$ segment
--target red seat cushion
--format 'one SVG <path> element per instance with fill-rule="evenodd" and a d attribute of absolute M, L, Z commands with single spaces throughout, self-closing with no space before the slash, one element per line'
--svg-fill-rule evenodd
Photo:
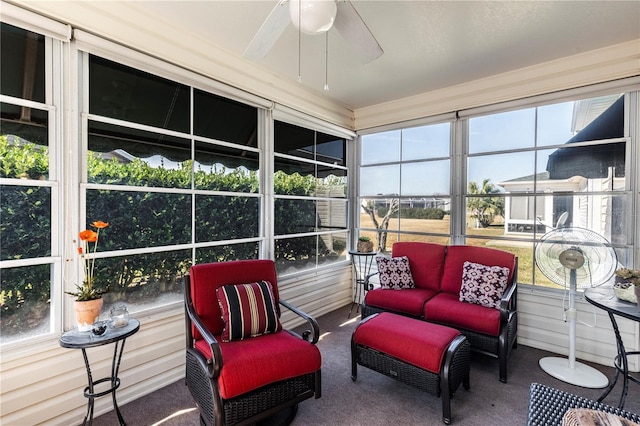
<path fill-rule="evenodd" d="M 396 290 L 378 288 L 373 290 L 368 291 L 365 297 L 365 303 L 370 306 L 393 311 L 402 312 L 417 317 L 422 316 L 424 303 L 437 293 L 431 290 L 419 288 Z"/>
<path fill-rule="evenodd" d="M 453 327 L 466 329 L 493 336 L 498 336 L 500 329 L 500 311 L 496 309 L 470 303 L 460 302 L 457 295 L 442 292 L 429 300 L 424 309 L 424 320 L 445 323 Z"/>
<path fill-rule="evenodd" d="M 414 282 L 417 288 L 428 289 L 434 291 L 439 291 L 445 257 L 446 246 L 432 243 L 416 242 L 396 242 L 392 248 L 392 257 L 404 256 L 408 257 Z"/>
<path fill-rule="evenodd" d="M 275 382 L 319 371 L 321 367 L 321 354 L 316 346 L 285 331 L 274 333 L 239 341 L 223 342 L 219 340 L 223 361 L 218 382 L 221 395 L 223 399 L 229 399 Z M 211 356 L 211 350 L 204 340 L 198 340 L 195 346 L 208 360 Z"/>
<path fill-rule="evenodd" d="M 359 326 L 354 333 L 354 341 L 358 344 L 374 349 L 399 359 L 407 363 L 436 374 L 440 373 L 443 360 L 447 349 L 453 340 L 460 332 L 451 328 L 385 312 L 370 319 Z"/>

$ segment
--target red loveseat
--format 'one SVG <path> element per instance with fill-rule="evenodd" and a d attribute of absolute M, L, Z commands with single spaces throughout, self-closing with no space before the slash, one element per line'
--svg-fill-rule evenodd
<path fill-rule="evenodd" d="M 362 304 L 362 319 L 378 312 L 391 312 L 458 329 L 470 342 L 472 351 L 479 352 L 498 358 L 500 382 L 507 382 L 507 359 L 512 348 L 516 347 L 517 323 L 517 257 L 511 253 L 491 248 L 460 245 L 449 246 L 420 242 L 398 242 L 393 245 L 392 257 L 407 256 L 415 288 L 398 289 L 378 288 L 368 291 Z M 463 277 L 463 267 L 466 261 L 482 265 L 505 267 L 509 272 L 506 288 L 497 308 L 483 306 L 479 304 L 459 300 Z M 365 288 L 369 289 L 369 284 L 365 281 Z"/>

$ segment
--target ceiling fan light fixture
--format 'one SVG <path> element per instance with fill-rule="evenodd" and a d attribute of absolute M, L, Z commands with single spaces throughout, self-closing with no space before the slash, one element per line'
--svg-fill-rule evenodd
<path fill-rule="evenodd" d="M 317 35 L 327 32 L 333 25 L 337 11 L 337 7 L 334 0 L 291 0 L 289 9 L 291 19 L 295 27 L 304 34 L 311 35 Z"/>

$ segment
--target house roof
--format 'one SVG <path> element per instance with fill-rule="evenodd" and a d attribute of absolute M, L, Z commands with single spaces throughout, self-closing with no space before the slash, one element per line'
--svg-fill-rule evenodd
<path fill-rule="evenodd" d="M 613 168 L 614 177 L 623 177 L 625 173 L 625 143 L 621 142 L 610 145 L 596 145 L 572 147 L 569 145 L 581 142 L 620 138 L 624 136 L 624 97 L 620 96 L 614 103 L 582 130 L 566 142 L 567 147 L 558 149 L 549 156 L 546 168 L 550 179 L 565 179 L 574 176 L 582 176 L 588 178 L 601 178 L 609 176 L 609 168 Z"/>

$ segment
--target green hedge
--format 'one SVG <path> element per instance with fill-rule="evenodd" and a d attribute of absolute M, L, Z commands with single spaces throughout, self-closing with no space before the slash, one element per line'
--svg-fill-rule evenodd
<path fill-rule="evenodd" d="M 191 243 L 192 225 L 192 199 L 190 195 L 160 193 L 147 191 L 87 190 L 86 216 L 89 223 L 99 219 L 111 224 L 101 232 L 98 251 L 108 251 Z M 51 255 L 50 230 L 51 188 L 45 187 L 4 185 L 0 192 L 1 260 L 44 257 Z M 181 291 L 181 280 L 191 263 L 191 249 L 98 259 L 95 264 L 96 283 L 109 284 L 111 297 L 132 299 L 165 291 Z M 197 194 L 196 199 L 195 242 L 217 241 L 258 236 L 261 210 L 259 197 L 233 196 L 209 196 Z M 93 154 L 88 157 L 88 180 L 93 183 L 118 184 L 140 187 L 191 188 L 192 162 L 187 160 L 177 169 L 156 168 L 139 159 L 123 164 L 114 159 L 106 160 Z M 50 267 L 5 268 L 1 275 L 1 292 L 2 314 L 11 313 L 30 300 L 47 304 L 50 297 Z M 0 172 L 2 177 L 40 179 L 48 176 L 48 148 L 20 142 L 18 138 L 10 144 L 5 136 L 0 136 Z M 242 193 L 257 193 L 259 189 L 258 173 L 222 169 L 210 171 L 199 169 L 194 172 L 195 188 Z M 315 201 L 280 199 L 276 202 L 275 221 L 276 235 L 315 230 L 316 221 Z M 328 256 L 329 252 L 320 239 L 312 237 L 285 239 L 276 244 L 276 258 L 295 264 L 305 263 L 314 258 L 318 247 L 319 256 Z M 259 255 L 257 242 L 196 249 L 196 263 L 255 258 Z M 314 195 L 316 181 L 314 177 L 277 172 L 274 176 L 274 193 L 281 195 Z"/>

